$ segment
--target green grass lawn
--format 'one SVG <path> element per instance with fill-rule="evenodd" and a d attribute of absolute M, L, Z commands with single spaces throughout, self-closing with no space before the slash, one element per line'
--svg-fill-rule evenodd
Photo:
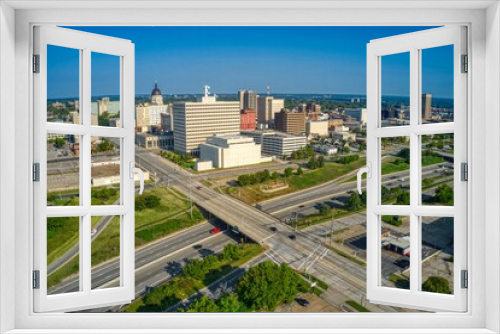
<path fill-rule="evenodd" d="M 355 301 L 351 300 L 347 300 L 346 303 L 347 304 L 353 308 L 360 312 L 372 312 L 360 304 Z"/>
<path fill-rule="evenodd" d="M 78 243 L 80 233 L 79 228 L 79 217 L 59 217 L 55 218 L 47 218 L 47 263 L 49 264 L 61 256 L 71 248 Z M 55 198 L 50 202 L 55 206 L 62 206 L 79 205 L 77 196 L 70 199 L 58 199 L 57 196 L 60 192 L 47 194 Z M 119 197 L 119 192 L 107 199 L 100 199 L 92 198 L 92 205 L 112 205 Z M 95 226 L 99 219 L 99 217 L 92 216 L 91 221 L 91 227 Z M 99 189 L 101 188 L 93 188 L 93 190 Z"/>
<path fill-rule="evenodd" d="M 165 309 L 191 296 L 200 290 L 228 274 L 232 271 L 261 253 L 263 250 L 259 245 L 253 244 L 247 244 L 243 246 L 243 256 L 238 260 L 225 260 L 219 259 L 212 265 L 209 273 L 201 280 L 181 276 L 176 277 L 160 286 L 158 289 L 164 291 L 163 302 L 163 306 L 149 305 L 145 304 L 144 300 L 145 296 L 139 298 L 134 301 L 123 309 L 122 312 L 161 312 Z"/>
<path fill-rule="evenodd" d="M 204 220 L 203 216 L 195 206 L 193 206 L 193 220 L 190 216 L 187 198 L 180 193 L 172 189 L 162 188 L 157 188 L 145 191 L 144 195 L 149 195 L 153 194 L 161 198 L 160 206 L 150 209 L 135 212 L 135 224 L 136 228 L 135 239 L 135 245 L 136 247 L 146 244 L 175 232 L 189 227 L 199 223 Z M 113 218 L 104 230 L 93 241 L 91 246 L 92 262 L 93 266 L 118 256 L 120 249 L 119 250 L 120 223 L 119 216 Z M 53 286 L 61 282 L 65 278 L 71 275 L 78 273 L 79 267 L 78 257 L 76 257 L 47 277 L 49 287 Z M 67 247 L 60 247 L 60 249 L 66 251 L 78 241 L 78 235 L 76 234 L 75 241 Z M 103 217 L 92 217 L 93 224 Z M 72 223 L 71 228 L 75 229 L 76 223 Z M 65 252 L 58 251 L 58 255 Z"/>
<path fill-rule="evenodd" d="M 290 193 L 322 184 L 333 180 L 360 168 L 366 164 L 366 158 L 362 158 L 349 164 L 341 164 L 330 162 L 326 162 L 325 167 L 312 170 L 307 170 L 301 175 L 297 175 L 295 174 L 287 178 L 280 179 L 288 184 L 287 188 L 275 192 L 267 193 L 262 191 L 261 188 L 262 184 L 258 184 L 242 187 L 221 187 L 226 193 L 239 199 L 249 204 L 252 204 Z"/>

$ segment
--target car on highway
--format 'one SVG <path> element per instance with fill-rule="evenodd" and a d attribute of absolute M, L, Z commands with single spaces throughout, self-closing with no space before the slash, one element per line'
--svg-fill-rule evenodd
<path fill-rule="evenodd" d="M 276 227 L 272 226 L 271 225 L 270 230 L 273 232 L 279 231 L 278 230 Z"/>
<path fill-rule="evenodd" d="M 203 248 L 204 247 L 200 244 L 196 244 L 198 245 L 194 245 L 193 247 L 195 250 L 199 250 Z"/>
<path fill-rule="evenodd" d="M 211 231 L 210 229 L 210 234 L 216 234 L 220 232 L 221 231 L 220 227 L 217 227 L 213 228 Z"/>
<path fill-rule="evenodd" d="M 292 240 L 296 240 L 296 235 L 292 234 L 288 236 L 290 237 L 289 238 Z"/>
<path fill-rule="evenodd" d="M 92 237 L 97 233 L 97 229 L 95 228 L 93 229 L 92 229 L 91 233 L 91 237 Z"/>
<path fill-rule="evenodd" d="M 304 307 L 306 307 L 310 305 L 310 302 L 307 300 L 303 298 L 295 298 L 295 301 L 300 305 Z"/>

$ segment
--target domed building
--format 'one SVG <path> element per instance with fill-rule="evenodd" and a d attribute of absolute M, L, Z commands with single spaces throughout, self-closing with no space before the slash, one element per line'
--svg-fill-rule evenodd
<path fill-rule="evenodd" d="M 151 93 L 150 100 L 152 105 L 163 105 L 163 97 L 161 91 L 158 87 L 157 83 L 155 81 L 155 86 Z"/>
<path fill-rule="evenodd" d="M 136 106 L 136 126 L 139 132 L 173 131 L 173 126 L 171 104 L 164 105 L 162 92 L 159 88 L 156 82 L 150 96 L 150 103 L 141 104 Z"/>

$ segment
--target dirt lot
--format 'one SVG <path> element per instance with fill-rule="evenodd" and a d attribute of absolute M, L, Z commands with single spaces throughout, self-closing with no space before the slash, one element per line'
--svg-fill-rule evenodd
<path fill-rule="evenodd" d="M 279 312 L 283 313 L 288 312 L 341 312 L 341 310 L 331 305 L 316 295 L 312 293 L 307 293 L 305 294 L 299 294 L 298 297 L 303 298 L 309 301 L 310 305 L 306 307 L 300 306 L 295 300 L 290 304 L 284 304 L 278 307 L 274 312 Z"/>

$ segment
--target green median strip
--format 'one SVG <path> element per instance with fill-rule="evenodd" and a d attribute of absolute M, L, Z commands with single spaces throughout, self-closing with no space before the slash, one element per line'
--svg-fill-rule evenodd
<path fill-rule="evenodd" d="M 348 305 L 356 310 L 360 312 L 372 312 L 366 308 L 355 301 L 351 300 L 347 300 L 346 303 Z"/>
<path fill-rule="evenodd" d="M 354 256 L 347 253 L 331 245 L 325 244 L 324 242 L 324 246 L 331 250 L 337 254 L 352 261 L 357 264 L 363 267 L 366 267 L 366 263 L 363 261 Z"/>

